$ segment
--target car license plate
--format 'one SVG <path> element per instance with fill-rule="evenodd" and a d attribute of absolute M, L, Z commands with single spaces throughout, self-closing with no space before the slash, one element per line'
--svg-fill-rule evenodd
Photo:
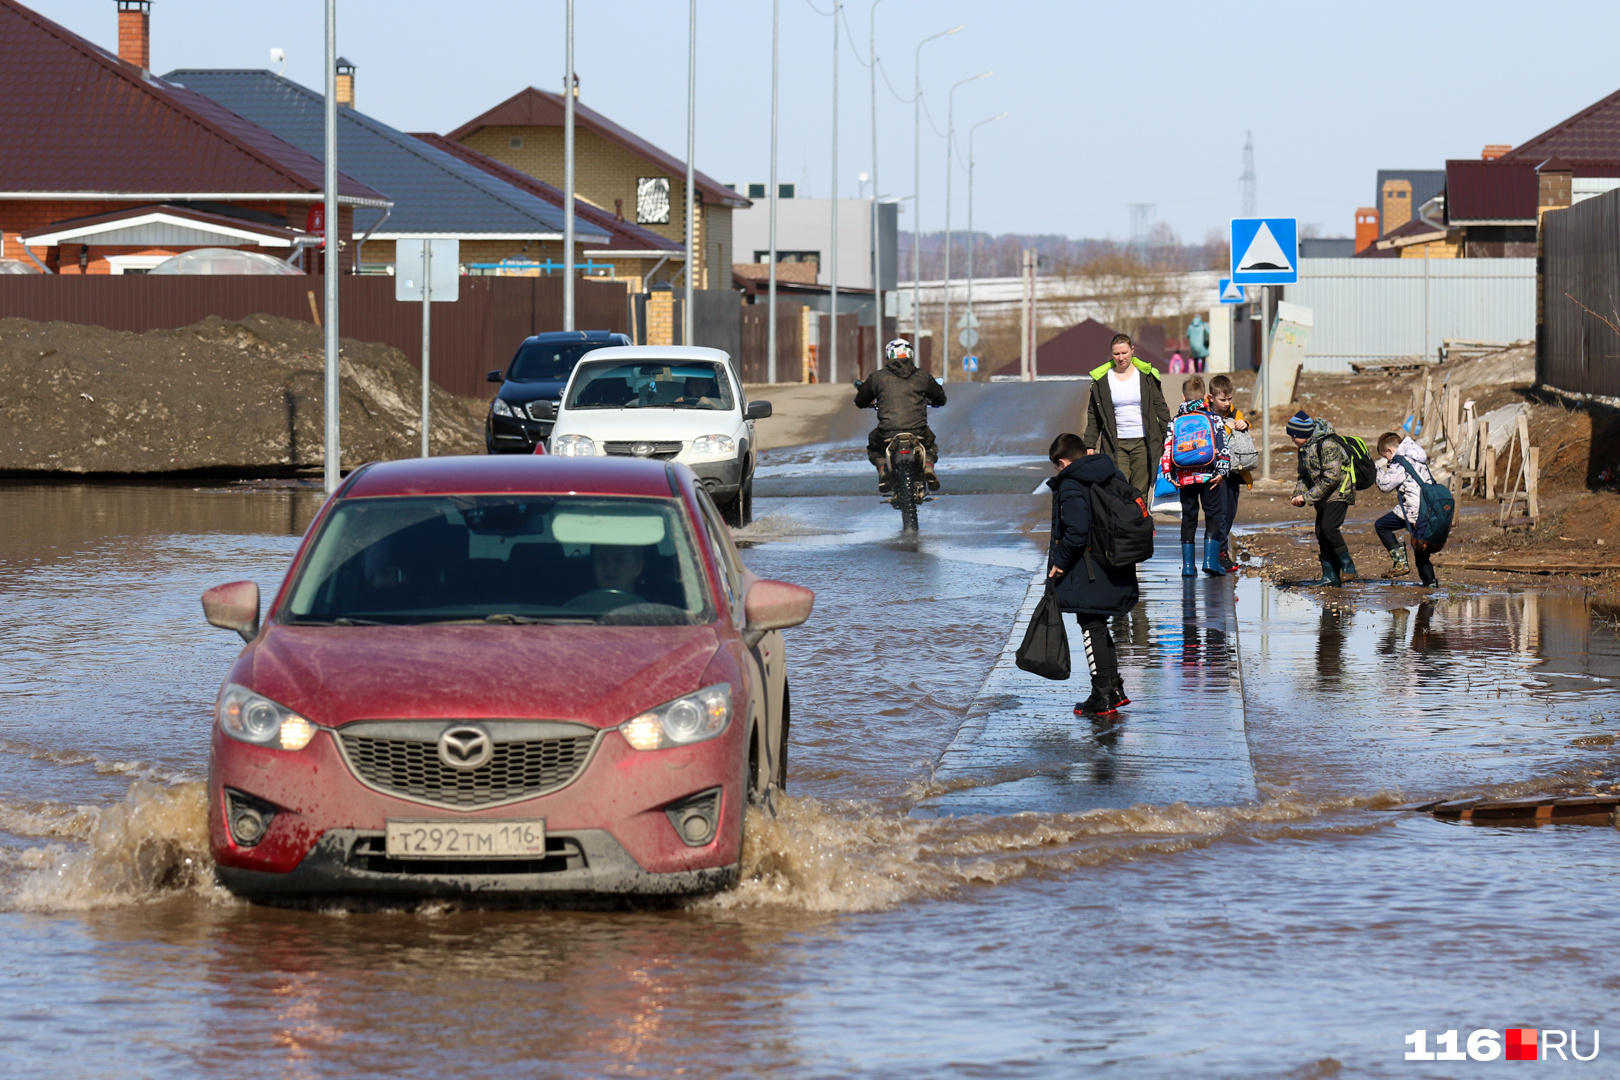
<path fill-rule="evenodd" d="M 385 834 L 386 855 L 391 858 L 458 859 L 543 857 L 545 853 L 544 821 L 402 821 L 388 820 Z"/>

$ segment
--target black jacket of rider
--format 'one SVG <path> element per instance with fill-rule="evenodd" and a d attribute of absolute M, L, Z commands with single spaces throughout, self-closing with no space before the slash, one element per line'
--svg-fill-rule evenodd
<path fill-rule="evenodd" d="M 887 360 L 883 369 L 876 372 L 857 388 L 854 405 L 860 409 L 876 405 L 879 432 L 890 434 L 905 431 L 921 433 L 927 429 L 927 411 L 930 406 L 937 407 L 946 405 L 946 395 L 942 386 L 931 376 L 917 368 L 910 358 L 899 357 Z"/>

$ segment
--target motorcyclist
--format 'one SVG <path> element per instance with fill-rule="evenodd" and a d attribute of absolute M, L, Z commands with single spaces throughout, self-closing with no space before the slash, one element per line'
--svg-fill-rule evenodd
<path fill-rule="evenodd" d="M 934 467 L 938 457 L 935 437 L 927 422 L 927 408 L 946 405 L 946 394 L 940 383 L 916 366 L 912 343 L 898 337 L 885 346 L 885 366 L 865 381 L 853 380 L 856 388 L 855 404 L 857 408 L 877 407 L 878 425 L 868 436 L 869 459 L 878 470 L 880 492 L 888 492 L 887 442 L 897 435 L 906 431 L 918 435 L 925 448 L 925 478 L 930 491 L 937 491 L 940 486 Z"/>

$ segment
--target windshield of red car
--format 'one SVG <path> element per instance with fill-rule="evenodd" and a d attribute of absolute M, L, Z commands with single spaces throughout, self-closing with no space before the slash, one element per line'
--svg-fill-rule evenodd
<path fill-rule="evenodd" d="M 293 581 L 283 618 L 287 623 L 352 625 L 463 622 L 646 625 L 688 625 L 713 619 L 706 578 L 680 504 L 674 500 L 575 496 L 483 495 L 341 499 L 324 521 Z"/>

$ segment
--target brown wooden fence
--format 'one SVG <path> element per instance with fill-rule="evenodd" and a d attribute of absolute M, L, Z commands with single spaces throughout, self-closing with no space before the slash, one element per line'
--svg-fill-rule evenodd
<path fill-rule="evenodd" d="M 213 315 L 232 320 L 259 313 L 312 322 L 311 294 L 320 305 L 325 283 L 321 276 L 251 277 L 207 276 L 88 276 L 0 275 L 0 317 L 79 323 L 135 332 L 183 327 Z M 431 379 L 445 389 L 468 398 L 488 396 L 485 372 L 506 366 L 523 337 L 562 328 L 562 278 L 556 277 L 516 278 L 462 277 L 458 302 L 433 304 Z M 421 358 L 421 304 L 395 301 L 393 277 L 343 275 L 339 284 L 341 336 L 399 347 L 415 365 Z M 628 330 L 628 315 L 624 283 L 578 280 L 575 325 L 583 329 Z"/>
<path fill-rule="evenodd" d="M 741 307 L 739 360 L 744 382 L 760 384 L 768 382 L 769 368 L 768 344 L 769 338 L 769 309 L 767 300 Z M 778 300 L 776 336 L 777 344 L 777 382 L 797 382 L 801 380 L 804 351 L 803 336 L 802 303 Z"/>
<path fill-rule="evenodd" d="M 1620 398 L 1620 317 L 1620 192 L 1612 192 L 1585 200 L 1569 208 L 1547 213 L 1544 218 L 1541 296 L 1543 312 L 1538 329 L 1537 381 L 1566 391 Z"/>

